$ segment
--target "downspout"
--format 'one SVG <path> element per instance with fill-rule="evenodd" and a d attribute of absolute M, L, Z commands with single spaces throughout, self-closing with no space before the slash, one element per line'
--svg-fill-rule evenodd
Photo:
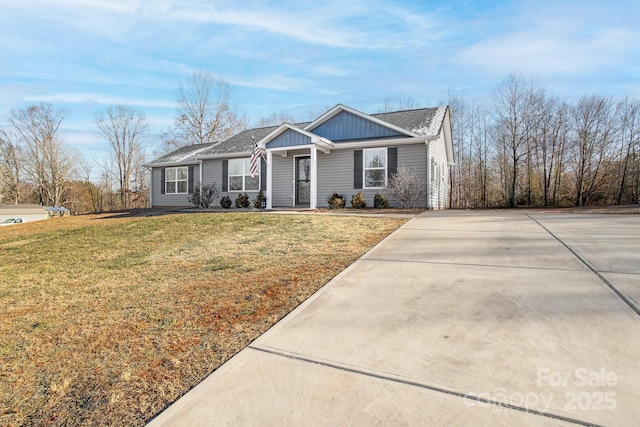
<path fill-rule="evenodd" d="M 150 174 L 149 187 L 149 198 L 150 208 L 153 208 L 153 168 L 149 167 L 146 168 L 148 169 Z"/>

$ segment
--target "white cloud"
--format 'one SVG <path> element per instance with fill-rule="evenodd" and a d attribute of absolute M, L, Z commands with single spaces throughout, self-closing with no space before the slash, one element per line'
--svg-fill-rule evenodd
<path fill-rule="evenodd" d="M 176 102 L 155 101 L 150 99 L 140 99 L 121 97 L 116 97 L 100 94 L 74 93 L 55 93 L 44 95 L 29 95 L 23 99 L 28 102 L 63 103 L 76 104 L 81 103 L 85 103 L 105 105 L 124 105 L 140 107 L 167 108 L 177 108 Z"/>
<path fill-rule="evenodd" d="M 516 71 L 543 76 L 559 74 L 571 74 L 580 75 L 592 72 L 595 68 L 608 66 L 613 62 L 620 60 L 636 38 L 626 30 L 618 29 L 607 29 L 590 36 L 568 34 L 564 31 L 550 31 L 544 28 L 502 35 L 478 42 L 461 51 L 456 58 L 458 64 L 462 66 L 471 66 L 502 74 Z"/>

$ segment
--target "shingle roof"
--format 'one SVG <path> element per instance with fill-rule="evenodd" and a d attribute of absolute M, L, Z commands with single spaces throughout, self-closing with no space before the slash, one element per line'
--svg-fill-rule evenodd
<path fill-rule="evenodd" d="M 253 140 L 259 141 L 280 126 L 264 127 L 244 130 L 233 136 L 217 143 L 192 145 L 180 148 L 172 152 L 153 160 L 149 165 L 196 162 L 196 159 L 213 156 L 221 156 L 235 154 L 250 154 L 253 148 Z M 398 111 L 392 112 L 371 114 L 370 116 L 422 136 L 436 135 L 440 129 L 446 110 L 446 105 L 440 107 Z M 304 128 L 308 123 L 296 123 L 297 127 Z"/>
<path fill-rule="evenodd" d="M 445 107 L 437 107 L 433 108 L 425 108 L 383 113 L 371 114 L 371 116 L 407 130 L 417 134 L 426 136 L 436 133 L 441 124 L 442 118 L 441 116 L 437 131 L 432 133 L 431 125 L 435 123 L 434 119 L 440 111 L 444 114 Z"/>
<path fill-rule="evenodd" d="M 253 149 L 253 137 L 256 142 L 260 140 L 277 128 L 277 126 L 271 126 L 269 127 L 255 128 L 242 131 L 218 144 L 202 151 L 199 156 L 221 155 L 239 153 L 250 153 Z"/>
<path fill-rule="evenodd" d="M 181 147 L 171 152 L 161 156 L 153 160 L 150 164 L 167 164 L 176 163 L 187 162 L 191 160 L 195 160 L 195 156 L 199 154 L 204 150 L 220 143 L 205 143 L 203 144 L 195 144 L 187 146 Z"/>

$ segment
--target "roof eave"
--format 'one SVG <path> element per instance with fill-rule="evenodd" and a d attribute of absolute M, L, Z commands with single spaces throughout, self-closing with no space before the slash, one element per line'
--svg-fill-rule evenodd
<path fill-rule="evenodd" d="M 244 152 L 240 152 L 226 153 L 216 154 L 203 156 L 199 156 L 195 159 L 199 161 L 204 160 L 225 159 L 231 158 L 246 157 L 251 156 L 251 151 L 246 151 Z"/>

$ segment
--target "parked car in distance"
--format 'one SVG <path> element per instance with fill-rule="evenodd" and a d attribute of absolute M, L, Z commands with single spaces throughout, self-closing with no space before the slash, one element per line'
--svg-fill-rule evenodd
<path fill-rule="evenodd" d="M 24 222 L 24 218 L 18 218 L 9 218 L 4 221 L 1 224 L 0 222 L 0 226 L 7 226 L 9 225 L 22 223 Z"/>

